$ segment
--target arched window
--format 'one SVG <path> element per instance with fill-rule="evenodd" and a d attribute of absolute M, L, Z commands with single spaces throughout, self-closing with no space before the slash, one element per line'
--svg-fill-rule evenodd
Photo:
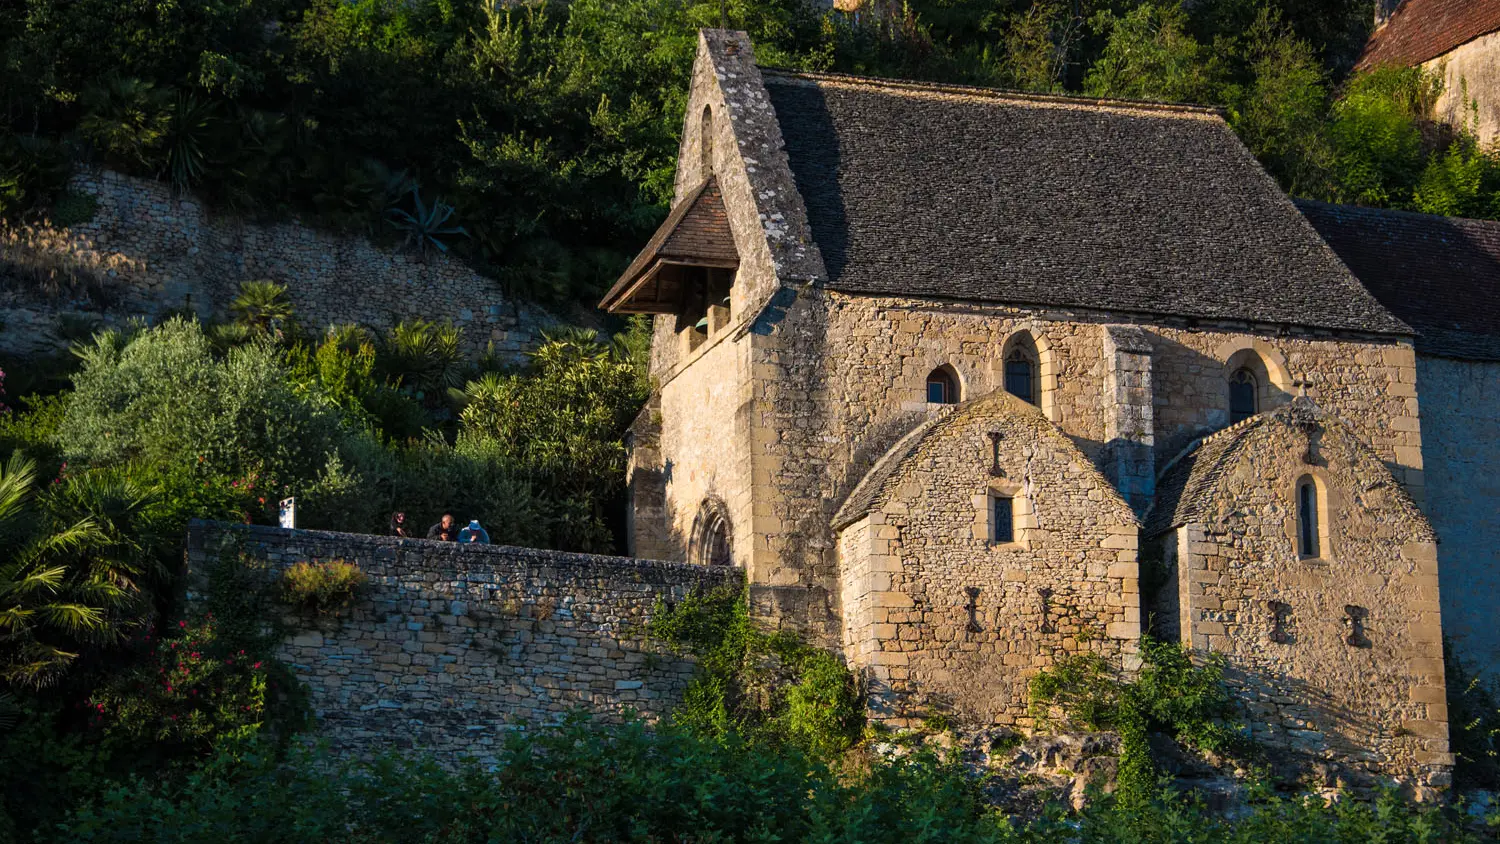
<path fill-rule="evenodd" d="M 1258 404 L 1259 386 L 1256 376 L 1249 368 L 1241 367 L 1230 374 L 1228 387 L 1229 393 L 1230 423 L 1234 424 L 1254 416 L 1259 412 Z"/>
<path fill-rule="evenodd" d="M 1319 491 L 1315 480 L 1309 476 L 1305 476 L 1298 481 L 1297 490 L 1297 510 L 1298 546 L 1299 556 L 1305 559 L 1320 558 L 1322 550 Z"/>
<path fill-rule="evenodd" d="M 705 106 L 702 113 L 700 127 L 700 138 L 702 173 L 701 177 L 705 179 L 714 173 L 713 158 L 713 127 L 711 107 Z"/>
<path fill-rule="evenodd" d="M 928 375 L 926 382 L 926 393 L 928 402 L 934 404 L 955 404 L 960 400 L 957 380 L 950 368 L 940 367 Z"/>
<path fill-rule="evenodd" d="M 693 534 L 689 551 L 690 562 L 701 565 L 722 566 L 733 566 L 732 549 L 732 530 L 727 507 L 717 497 L 710 497 L 704 501 L 693 527 Z"/>
<path fill-rule="evenodd" d="M 1004 362 L 1004 386 L 1006 391 L 1031 404 L 1038 404 L 1037 389 L 1038 384 L 1035 355 L 1023 345 L 1018 344 L 1008 354 Z"/>

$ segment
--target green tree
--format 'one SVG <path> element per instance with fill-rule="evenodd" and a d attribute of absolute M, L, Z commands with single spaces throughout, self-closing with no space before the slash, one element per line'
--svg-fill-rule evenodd
<path fill-rule="evenodd" d="M 634 362 L 621 356 L 592 332 L 572 332 L 549 337 L 533 354 L 525 375 L 489 378 L 469 384 L 457 449 L 460 454 L 488 454 L 520 469 L 551 496 L 560 518 L 553 537 L 558 547 L 585 550 L 610 550 L 612 543 L 606 517 L 622 492 L 626 454 L 622 436 L 647 397 Z"/>
<path fill-rule="evenodd" d="M 338 415 L 320 396 L 299 394 L 290 382 L 278 351 L 262 342 L 237 347 L 219 360 L 197 322 L 176 318 L 128 338 L 107 334 L 82 352 L 82 365 L 56 440 L 69 458 L 104 467 L 138 460 L 157 470 L 191 472 L 201 479 L 222 478 L 244 482 L 258 476 L 260 484 L 293 488 L 313 477 L 339 442 Z"/>
<path fill-rule="evenodd" d="M 1365 205 L 1407 207 L 1424 170 L 1429 151 L 1423 136 L 1423 125 L 1443 87 L 1442 77 L 1419 68 L 1384 67 L 1354 78 L 1334 106 L 1330 132 L 1334 146 L 1335 200 Z"/>
<path fill-rule="evenodd" d="M 1103 51 L 1089 69 L 1084 84 L 1084 91 L 1092 96 L 1134 99 L 1181 103 L 1212 103 L 1214 83 L 1202 47 L 1188 31 L 1188 17 L 1179 4 L 1146 2 L 1121 15 L 1106 11 L 1096 16 L 1092 22 L 1093 27 L 1108 37 Z"/>
<path fill-rule="evenodd" d="M 1229 119 L 1237 134 L 1291 194 L 1322 199 L 1329 196 L 1333 151 L 1328 128 L 1329 98 L 1322 69 L 1311 46 L 1291 33 L 1269 12 L 1262 12 L 1247 34 L 1242 52 L 1250 80 L 1243 86 L 1229 86 L 1225 98 L 1230 105 Z"/>

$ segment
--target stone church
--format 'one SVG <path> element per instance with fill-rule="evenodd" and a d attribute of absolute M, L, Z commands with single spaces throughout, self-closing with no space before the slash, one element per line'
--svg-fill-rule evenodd
<path fill-rule="evenodd" d="M 872 716 L 902 726 L 939 711 L 969 723 L 1027 726 L 1027 679 L 1066 653 L 1096 652 L 1127 673 L 1138 667 L 1142 631 L 1224 655 L 1258 741 L 1310 757 L 1441 786 L 1449 766 L 1440 608 L 1476 627 L 1495 612 L 1496 374 L 1500 351 L 1499 237 L 1454 258 L 1427 219 L 1292 203 L 1213 109 L 1079 99 L 758 68 L 744 33 L 703 31 L 694 67 L 671 214 L 601 303 L 610 313 L 655 315 L 654 397 L 631 431 L 632 554 L 745 569 L 755 616 L 837 648 L 868 683 Z M 1494 661 L 1496 632 L 1478 628 L 1470 652 Z M 1445 447 L 1430 458 L 1431 418 Z M 1433 275 L 1469 261 L 1463 279 Z"/>

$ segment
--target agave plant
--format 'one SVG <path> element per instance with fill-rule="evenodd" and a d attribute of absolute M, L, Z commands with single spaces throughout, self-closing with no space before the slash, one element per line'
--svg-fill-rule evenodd
<path fill-rule="evenodd" d="M 451 236 L 469 236 L 465 227 L 448 225 L 455 211 L 454 207 L 438 199 L 430 206 L 423 202 L 418 188 L 413 188 L 410 193 L 412 200 L 413 212 L 395 205 L 387 209 L 387 222 L 405 234 L 404 246 L 417 252 L 421 260 L 425 260 L 428 247 L 434 247 L 440 251 L 447 252 L 449 247 L 441 238 Z"/>
<path fill-rule="evenodd" d="M 244 281 L 240 287 L 240 294 L 230 305 L 230 310 L 235 316 L 236 321 L 246 326 L 255 334 L 264 336 L 272 333 L 291 321 L 294 314 L 285 286 L 266 280 Z"/>

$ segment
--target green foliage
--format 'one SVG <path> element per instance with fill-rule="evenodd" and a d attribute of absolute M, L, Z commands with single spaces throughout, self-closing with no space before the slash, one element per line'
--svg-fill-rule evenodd
<path fill-rule="evenodd" d="M 247 328 L 252 336 L 265 337 L 278 333 L 292 322 L 294 314 L 285 286 L 266 280 L 255 280 L 241 283 L 239 295 L 230 303 L 229 308 L 236 321 Z"/>
<path fill-rule="evenodd" d="M 673 728 L 649 730 L 637 721 L 613 728 L 576 719 L 557 728 L 510 732 L 492 769 L 445 772 L 429 761 L 383 758 L 369 764 L 341 764 L 312 752 L 296 752 L 284 763 L 253 751 L 219 759 L 177 787 L 142 779 L 114 788 L 78 808 L 55 828 L 59 837 L 78 842 L 152 842 L 194 844 L 233 840 L 264 842 L 467 842 L 768 841 L 954 844 L 1017 844 L 1151 842 L 1155 844 L 1301 844 L 1308 842 L 1477 842 L 1485 836 L 1440 807 L 1407 803 L 1391 790 L 1371 801 L 1286 798 L 1264 791 L 1232 819 L 1212 812 L 1191 798 L 1163 790 L 1136 804 L 1097 798 L 1076 816 L 1056 807 L 1031 822 L 1007 817 L 986 804 L 980 785 L 961 768 L 924 754 L 871 764 L 866 771 L 837 770 L 790 749 L 712 740 Z"/>
<path fill-rule="evenodd" d="M 97 199 L 91 195 L 65 191 L 53 202 L 49 217 L 53 225 L 64 228 L 68 228 L 89 222 L 94 218 L 97 208 Z"/>
<path fill-rule="evenodd" d="M 722 589 L 711 593 L 695 594 L 672 606 L 661 601 L 653 612 L 648 631 L 675 651 L 694 654 L 701 666 L 673 717 L 674 722 L 698 735 L 729 741 L 740 735 L 775 745 L 787 744 L 828 760 L 848 750 L 859 739 L 864 723 L 862 699 L 855 679 L 837 656 L 807 645 L 791 634 L 769 635 L 756 630 L 750 619 L 744 589 Z"/>
<path fill-rule="evenodd" d="M 1029 686 L 1030 711 L 1039 724 L 1119 731 L 1122 747 L 1119 777 L 1121 801 L 1138 806 L 1155 791 L 1156 773 L 1150 755 L 1148 732 L 1158 731 L 1199 750 L 1241 757 L 1252 750 L 1246 738 L 1230 722 L 1236 711 L 1222 675 L 1226 661 L 1221 654 L 1209 654 L 1197 665 L 1183 646 L 1143 637 L 1141 646 L 1142 666 L 1132 682 L 1121 681 L 1102 657 L 1092 653 L 1071 654 L 1032 677 Z"/>
<path fill-rule="evenodd" d="M 7 135 L 0 131 L 0 220 L 18 220 L 26 210 L 46 204 L 64 188 L 71 169 L 68 156 L 61 143 L 55 140 L 34 135 Z"/>
<path fill-rule="evenodd" d="M 125 478 L 92 475 L 53 484 L 53 488 L 39 493 L 36 464 L 16 451 L 0 469 L 0 679 L 17 686 L 38 687 L 54 684 L 84 651 L 114 643 L 139 620 L 142 580 L 151 576 L 149 551 L 138 544 L 138 534 L 151 503 L 150 495 Z"/>
<path fill-rule="evenodd" d="M 340 560 L 323 562 L 298 562 L 284 571 L 280 579 L 282 600 L 301 609 L 319 613 L 336 612 L 346 607 L 360 594 L 367 584 L 368 578 L 355 564 Z"/>
<path fill-rule="evenodd" d="M 127 339 L 116 335 L 102 335 L 94 345 L 81 351 L 83 365 L 58 434 L 58 442 L 70 459 L 86 460 L 96 465 L 111 465 L 139 459 L 156 471 L 196 471 L 204 475 L 245 479 L 258 475 L 264 488 L 296 489 L 315 474 L 337 442 L 337 418 L 321 401 L 297 393 L 290 385 L 276 350 L 260 342 L 232 349 L 226 358 L 218 360 L 198 324 L 175 318 Z"/>
<path fill-rule="evenodd" d="M 164 767 L 195 763 L 219 750 L 234 749 L 256 736 L 275 737 L 277 729 L 301 723 L 300 698 L 291 692 L 296 682 L 285 668 L 264 656 L 250 652 L 232 637 L 225 636 L 212 614 L 192 622 L 182 620 L 154 640 L 149 633 L 138 638 L 130 667 L 109 677 L 90 697 L 89 730 L 106 750 L 132 754 L 144 769 L 142 754 L 148 754 L 150 763 Z"/>
<path fill-rule="evenodd" d="M 622 497 L 626 454 L 622 436 L 647 397 L 640 360 L 626 357 L 589 331 L 547 338 L 531 355 L 530 367 L 523 375 L 487 377 L 467 385 L 457 448 L 461 454 L 486 456 L 516 467 L 539 488 L 547 490 L 554 506 L 566 517 L 557 523 L 552 536 L 553 547 L 602 551 L 612 544 L 606 516 Z"/>
<path fill-rule="evenodd" d="M 1201 47 L 1188 31 L 1188 18 L 1178 2 L 1164 3 L 1143 3 L 1122 16 L 1109 11 L 1103 12 L 1093 20 L 1093 27 L 1107 36 L 1106 44 L 1099 58 L 1089 69 L 1084 85 L 1085 92 L 1091 95 L 1171 102 L 1211 102 L 1213 83 Z"/>
<path fill-rule="evenodd" d="M 396 205 L 387 209 L 387 222 L 404 236 L 404 246 L 415 251 L 424 261 L 429 246 L 445 253 L 450 249 L 444 238 L 469 235 L 464 227 L 450 224 L 455 208 L 437 199 L 430 205 L 423 202 L 419 189 L 414 187 L 410 192 L 411 210 Z"/>
<path fill-rule="evenodd" d="M 1455 786 L 1462 789 L 1500 790 L 1500 692 L 1493 680 L 1474 671 L 1456 656 L 1451 640 L 1444 639 L 1445 674 L 1450 731 L 1450 746 L 1456 758 L 1454 773 Z"/>
<path fill-rule="evenodd" d="M 101 153 L 108 163 L 118 167 L 155 169 L 160 160 L 160 150 L 165 143 L 172 121 L 169 92 L 159 89 L 150 81 L 116 75 L 110 75 L 82 92 L 81 103 L 84 113 L 78 124 L 78 132 Z"/>
<path fill-rule="evenodd" d="M 391 329 L 381 350 L 379 366 L 392 385 L 403 388 L 420 400 L 439 401 L 447 390 L 461 385 L 464 368 L 462 349 L 462 330 L 450 324 L 418 319 L 404 320 Z"/>
<path fill-rule="evenodd" d="M 1419 68 L 1384 67 L 1355 78 L 1333 108 L 1330 130 L 1335 148 L 1334 166 L 1338 187 L 1335 192 L 1340 199 L 1361 204 L 1407 206 L 1423 171 L 1426 157 L 1422 123 L 1443 87 L 1442 77 Z"/>

